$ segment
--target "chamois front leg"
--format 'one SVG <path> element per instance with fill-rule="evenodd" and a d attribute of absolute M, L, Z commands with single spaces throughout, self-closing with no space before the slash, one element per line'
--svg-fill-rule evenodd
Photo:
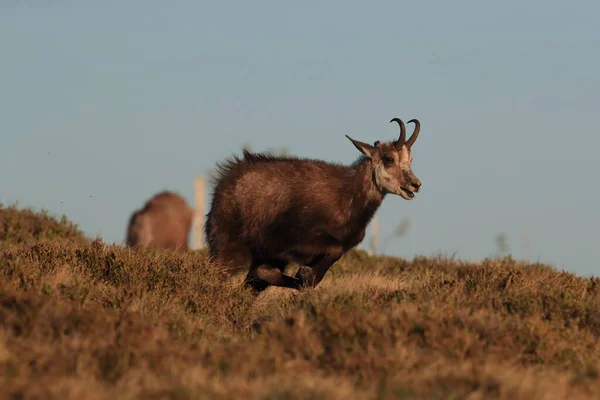
<path fill-rule="evenodd" d="M 288 263 L 279 263 L 273 262 L 273 265 L 269 264 L 262 264 L 258 266 L 254 265 L 251 267 L 245 280 L 244 285 L 251 288 L 256 295 L 265 290 L 269 286 L 274 286 L 298 289 L 301 287 L 301 280 L 283 274 L 282 269 Z"/>
<path fill-rule="evenodd" d="M 266 289 L 269 285 L 268 283 L 259 278 L 257 272 L 257 268 L 253 267 L 255 268 L 250 268 L 244 281 L 243 286 L 251 289 L 252 293 L 256 296 Z"/>
<path fill-rule="evenodd" d="M 317 259 L 310 265 L 300 267 L 295 276 L 300 280 L 303 286 L 315 288 L 321 281 L 326 273 L 332 265 L 340 259 L 343 254 L 343 247 L 338 245 L 329 247 L 326 253 L 321 257 Z"/>
<path fill-rule="evenodd" d="M 301 287 L 301 283 L 299 279 L 285 275 L 279 268 L 273 267 L 269 265 L 262 265 L 256 269 L 256 274 L 258 278 L 272 286 L 284 287 L 289 288 L 298 289 Z"/>

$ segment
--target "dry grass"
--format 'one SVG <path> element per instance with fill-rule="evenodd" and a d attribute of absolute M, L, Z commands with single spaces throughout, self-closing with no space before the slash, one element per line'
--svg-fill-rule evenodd
<path fill-rule="evenodd" d="M 72 240 L 72 233 L 50 239 L 38 228 L 37 237 L 11 227 L 12 237 L 1 236 L 0 257 L 0 394 L 2 398 L 119 399 L 147 398 L 366 399 L 550 399 L 599 398 L 600 345 L 600 278 L 585 279 L 540 265 L 526 265 L 507 259 L 476 264 L 442 259 L 417 258 L 413 262 L 387 257 L 369 257 L 362 251 L 353 251 L 336 264 L 317 289 L 300 292 L 271 288 L 256 300 L 240 287 L 240 277 L 229 279 L 207 263 L 203 252 L 180 253 L 147 251 L 137 253 L 119 246 L 108 246 L 99 241 Z M 61 232 L 74 232 L 70 224 Z"/>
<path fill-rule="evenodd" d="M 54 218 L 45 209 L 41 213 L 37 213 L 29 209 L 20 209 L 15 205 L 6 207 L 0 202 L 0 244 L 31 243 L 41 239 L 51 239 L 70 240 L 79 243 L 84 243 L 88 241 L 81 230 L 78 229 L 76 225 L 68 221 L 64 215 L 59 219 Z"/>

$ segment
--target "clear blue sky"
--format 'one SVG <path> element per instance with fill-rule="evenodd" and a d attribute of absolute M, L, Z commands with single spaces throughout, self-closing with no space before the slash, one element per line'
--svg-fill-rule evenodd
<path fill-rule="evenodd" d="M 552 1 L 356 2 L 253 2 L 141 1 L 99 2 L 3 0 L 0 6 L 0 201 L 66 214 L 91 236 L 98 234 L 108 241 L 123 241 L 129 214 L 157 191 L 170 188 L 193 202 L 193 179 L 249 142 L 254 148 L 285 147 L 297 155 L 351 163 L 359 154 L 344 134 L 368 142 L 396 138 L 397 126 L 388 122 L 393 117 L 421 119 L 423 129 L 413 149 L 413 169 L 423 183 L 422 192 L 411 202 L 392 196 L 386 198 L 380 212 L 382 236 L 390 234 L 397 223 L 407 216 L 412 224 L 408 236 L 391 242 L 385 252 L 406 257 L 456 253 L 457 258 L 480 259 L 496 252 L 495 235 L 505 231 L 511 253 L 517 258 L 525 257 L 524 236 L 530 240 L 531 257 L 580 274 L 599 274 L 600 137 L 598 115 L 600 111 L 600 3 Z"/>

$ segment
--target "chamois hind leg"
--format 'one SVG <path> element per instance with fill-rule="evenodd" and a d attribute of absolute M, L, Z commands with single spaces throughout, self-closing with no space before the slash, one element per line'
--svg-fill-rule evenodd
<path fill-rule="evenodd" d="M 215 264 L 220 268 L 221 268 L 231 276 L 233 276 L 240 272 L 248 269 L 252 264 L 252 258 L 250 252 L 243 248 L 230 250 L 226 253 L 223 253 L 216 257 L 214 257 Z"/>

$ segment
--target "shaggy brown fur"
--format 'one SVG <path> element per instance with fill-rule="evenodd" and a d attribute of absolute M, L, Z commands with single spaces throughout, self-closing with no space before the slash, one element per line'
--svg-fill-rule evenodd
<path fill-rule="evenodd" d="M 277 157 L 267 154 L 253 154 L 244 150 L 242 159 L 235 157 L 219 166 L 210 210 L 206 217 L 205 233 L 212 261 L 232 272 L 249 268 L 245 283 L 258 293 L 270 285 L 300 289 L 304 285 L 317 286 L 333 263 L 363 240 L 366 227 L 387 193 L 398 194 L 410 201 L 421 185 L 410 169 L 410 146 L 418 134 L 418 124 L 412 137 L 406 143 L 404 123 L 394 118 L 401 126 L 401 136 L 397 141 L 384 143 L 376 142 L 374 146 L 348 138 L 364 154 L 350 166 L 318 160 L 285 156 Z M 294 278 L 283 274 L 286 264 L 296 262 L 303 265 Z"/>
<path fill-rule="evenodd" d="M 127 231 L 127 246 L 141 248 L 152 247 L 176 250 L 183 252 L 188 250 L 189 234 L 194 215 L 194 211 L 180 195 L 166 190 L 157 194 L 146 202 L 143 208 L 135 211 L 130 219 Z"/>

